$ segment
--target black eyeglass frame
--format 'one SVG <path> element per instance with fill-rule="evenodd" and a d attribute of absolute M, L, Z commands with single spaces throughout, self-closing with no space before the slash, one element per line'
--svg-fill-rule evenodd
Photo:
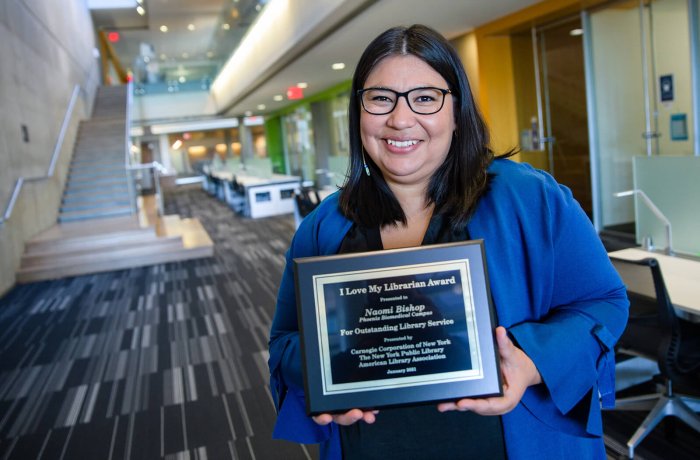
<path fill-rule="evenodd" d="M 402 97 L 406 100 L 407 104 L 411 111 L 419 115 L 431 115 L 439 112 L 444 106 L 445 100 L 445 96 L 452 93 L 451 89 L 446 89 L 435 87 L 417 87 L 404 92 L 399 92 L 388 88 L 378 87 L 371 87 L 357 90 L 357 94 L 360 100 L 363 110 L 369 114 L 374 115 L 386 115 L 394 111 L 400 98 Z M 419 90 L 437 90 L 443 95 L 442 100 L 439 108 L 432 112 L 425 113 L 416 111 L 412 106 L 408 97 L 410 93 Z M 369 111 L 365 106 L 363 96 L 364 93 L 373 90 L 378 90 L 391 92 L 397 96 L 391 109 L 385 112 L 378 113 Z"/>

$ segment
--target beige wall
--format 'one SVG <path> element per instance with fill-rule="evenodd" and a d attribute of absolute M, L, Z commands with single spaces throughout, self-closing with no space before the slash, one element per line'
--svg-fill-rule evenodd
<path fill-rule="evenodd" d="M 84 0 L 1 0 L 0 5 L 0 148 L 0 216 L 4 213 L 17 178 L 46 175 L 64 115 L 75 85 L 82 85 L 54 178 L 26 184 L 10 219 L 0 229 L 0 295 L 14 285 L 15 273 L 26 240 L 55 223 L 58 205 L 79 121 L 88 117 L 98 78 L 96 61 L 93 55 L 94 42 L 92 21 Z M 22 125 L 27 127 L 29 139 L 26 143 L 22 138 Z"/>

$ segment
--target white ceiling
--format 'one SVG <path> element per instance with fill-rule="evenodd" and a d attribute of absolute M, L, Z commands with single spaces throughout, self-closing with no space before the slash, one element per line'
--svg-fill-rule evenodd
<path fill-rule="evenodd" d="M 294 61 L 280 64 L 273 75 L 262 75 L 229 107 L 221 108 L 226 115 L 241 115 L 250 110 L 256 115 L 268 113 L 288 105 L 290 101 L 274 102 L 272 96 L 285 93 L 288 87 L 306 81 L 309 85 L 304 94 L 309 96 L 350 79 L 354 67 L 362 51 L 372 38 L 391 26 L 421 23 L 435 28 L 450 39 L 488 22 L 536 3 L 536 0 L 346 0 L 350 5 L 356 4 L 360 11 L 348 18 L 347 8 L 337 17 L 329 18 L 334 22 L 331 31 L 313 46 L 301 44 L 293 51 Z M 157 56 L 164 54 L 169 61 L 175 59 L 186 66 L 187 61 L 223 59 L 221 56 L 207 57 L 222 39 L 222 22 L 228 22 L 232 25 L 227 34 L 240 38 L 257 14 L 256 5 L 260 10 L 267 1 L 245 0 L 143 0 L 147 14 L 141 18 L 134 10 L 93 10 L 93 18 L 96 25 L 121 32 L 121 41 L 115 45 L 124 64 L 128 66 L 138 52 L 138 42 L 152 43 Z M 333 71 L 330 66 L 333 62 L 345 62 L 347 67 L 341 71 Z M 167 25 L 170 30 L 165 34 L 159 31 L 160 25 Z M 259 103 L 267 106 L 263 112 L 257 109 Z M 187 29 L 188 24 L 195 24 L 194 32 Z"/>

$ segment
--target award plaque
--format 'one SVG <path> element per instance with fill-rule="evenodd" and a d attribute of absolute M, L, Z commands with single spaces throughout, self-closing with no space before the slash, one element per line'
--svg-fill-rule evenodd
<path fill-rule="evenodd" d="M 469 241 L 411 248 L 294 259 L 298 313 L 308 414 L 343 412 L 353 408 L 367 409 L 501 395 L 501 377 L 494 336 L 495 323 L 482 240 Z"/>

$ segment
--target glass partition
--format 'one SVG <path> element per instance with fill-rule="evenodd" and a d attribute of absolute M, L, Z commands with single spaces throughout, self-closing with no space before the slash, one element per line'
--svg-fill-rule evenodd
<path fill-rule="evenodd" d="M 700 256 L 700 180 L 700 157 L 688 156 L 662 156 L 648 157 L 634 157 L 634 189 L 642 191 L 670 222 L 674 252 Z M 667 246 L 666 228 L 662 220 L 651 211 L 651 206 L 638 196 L 634 200 L 635 204 L 637 242 L 641 245 L 645 238 L 650 238 L 656 248 L 661 249 Z"/>
<path fill-rule="evenodd" d="M 638 2 L 620 1 L 590 13 L 586 32 L 591 59 L 589 72 L 595 110 L 590 116 L 597 138 L 592 150 L 596 156 L 593 186 L 597 192 L 596 228 L 633 232 L 636 218 L 633 200 L 615 197 L 615 193 L 633 188 L 633 158 L 637 156 L 693 155 L 693 124 L 688 9 L 686 0 L 643 0 Z"/>

